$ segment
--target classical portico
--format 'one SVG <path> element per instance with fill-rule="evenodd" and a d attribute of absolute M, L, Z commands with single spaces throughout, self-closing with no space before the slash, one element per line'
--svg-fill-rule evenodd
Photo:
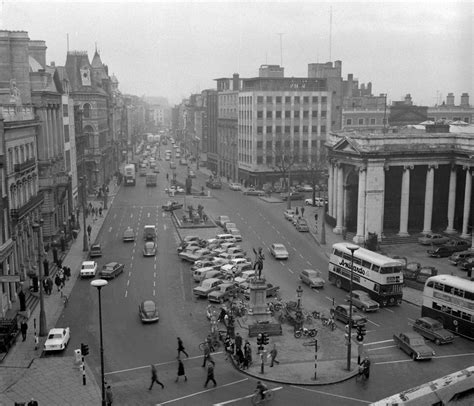
<path fill-rule="evenodd" d="M 462 238 L 470 238 L 472 219 L 471 205 L 472 193 L 472 175 L 474 167 L 474 127 L 456 128 L 456 132 L 448 132 L 444 126 L 441 130 L 434 128 L 400 128 L 383 133 L 343 132 L 331 134 L 327 144 L 328 150 L 328 215 L 334 218 L 334 232 L 340 234 L 350 232 L 355 234 L 354 242 L 363 244 L 369 233 L 377 233 L 380 240 L 387 233 L 405 237 L 418 233 L 443 232 L 450 234 L 459 233 Z"/>

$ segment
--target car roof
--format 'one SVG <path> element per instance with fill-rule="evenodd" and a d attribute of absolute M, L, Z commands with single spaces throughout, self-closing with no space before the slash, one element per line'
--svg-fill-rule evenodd
<path fill-rule="evenodd" d="M 283 244 L 279 243 L 276 243 L 272 244 L 274 248 L 282 248 L 286 249 L 286 248 Z"/>
<path fill-rule="evenodd" d="M 118 265 L 118 263 L 116 262 L 111 262 L 104 265 L 104 266 L 108 267 L 112 267 Z"/>
<path fill-rule="evenodd" d="M 95 264 L 95 261 L 84 261 L 83 260 L 82 265 L 91 265 Z"/>

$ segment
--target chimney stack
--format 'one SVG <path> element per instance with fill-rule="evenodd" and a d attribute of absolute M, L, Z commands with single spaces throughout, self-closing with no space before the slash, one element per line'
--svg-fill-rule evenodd
<path fill-rule="evenodd" d="M 238 73 L 234 73 L 233 76 L 232 83 L 233 89 L 231 90 L 235 91 L 239 91 L 240 85 L 239 75 Z"/>
<path fill-rule="evenodd" d="M 462 93 L 461 98 L 461 106 L 465 107 L 469 107 L 469 94 L 467 93 Z"/>
<path fill-rule="evenodd" d="M 454 106 L 455 102 L 454 94 L 452 93 L 448 93 L 446 100 L 447 107 L 448 106 Z"/>

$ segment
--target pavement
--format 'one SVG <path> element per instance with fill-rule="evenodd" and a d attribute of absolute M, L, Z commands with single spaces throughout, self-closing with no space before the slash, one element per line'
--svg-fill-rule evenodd
<path fill-rule="evenodd" d="M 28 321 L 28 336 L 24 343 L 19 338 L 0 364 L 0 405 L 10 405 L 16 402 L 27 402 L 33 398 L 41 405 L 85 405 L 98 405 L 101 399 L 100 387 L 86 362 L 85 374 L 87 384 L 83 385 L 82 372 L 74 362 L 74 357 L 41 357 L 41 349 L 46 337 L 40 337 L 38 350 L 36 349 L 34 336 L 35 324 L 39 319 L 39 305 L 31 310 Z M 283 325 L 283 335 L 271 337 L 270 344 L 276 344 L 280 363 L 271 368 L 265 355 L 264 374 L 261 374 L 261 363 L 257 354 L 253 355 L 254 361 L 249 369 L 241 372 L 256 378 L 281 383 L 304 385 L 325 385 L 343 381 L 352 378 L 356 373 L 355 367 L 358 349 L 357 344 L 353 341 L 352 371 L 346 371 L 346 361 L 347 348 L 344 342 L 344 335 L 340 328 L 333 331 L 323 326 L 316 320 L 313 325 L 318 331 L 318 346 L 316 354 L 314 345 L 305 346 L 306 339 L 294 339 L 293 328 L 288 325 Z M 86 258 L 86 253 L 82 251 L 83 229 L 64 254 L 63 264 L 71 268 L 72 274 L 63 291 L 66 296 L 70 295 L 78 276 L 81 262 Z M 47 330 L 56 326 L 65 304 L 59 292 L 54 288 L 52 295 L 44 297 Z M 329 251 L 333 243 L 343 240 L 341 236 L 334 234 L 330 228 L 326 226 L 326 244 L 321 244 L 316 230 L 312 229 L 311 234 L 322 250 L 329 256 Z M 411 256 L 420 250 L 416 244 L 401 245 L 388 250 L 395 254 L 397 250 L 410 260 Z M 104 210 L 103 216 L 94 221 L 89 217 L 87 222 L 92 225 L 91 242 L 95 241 L 109 210 Z M 404 300 L 417 306 L 421 306 L 421 296 L 419 291 L 409 288 L 404 288 Z M 248 335 L 247 329 L 251 319 L 239 319 L 236 328 L 245 340 Z M 110 182 L 109 207 L 111 206 L 119 188 L 115 183 Z M 195 234 L 197 230 L 177 230 L 182 235 Z M 215 229 L 203 229 L 200 233 L 215 235 Z M 201 197 L 206 203 L 206 209 L 213 199 L 208 197 Z M 312 215 L 316 208 L 307 208 L 305 213 Z M 256 348 L 256 338 L 251 338 L 252 348 Z M 199 168 L 202 173 L 209 174 L 206 168 Z M 276 203 L 279 199 L 270 198 L 269 203 Z M 93 199 L 93 204 L 98 207 L 97 199 Z M 216 214 L 220 207 L 216 204 Z M 13 306 L 19 306 L 17 301 Z"/>

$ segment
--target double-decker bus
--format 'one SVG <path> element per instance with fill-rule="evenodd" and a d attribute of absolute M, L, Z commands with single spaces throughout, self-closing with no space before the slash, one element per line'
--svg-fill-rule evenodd
<path fill-rule="evenodd" d="M 472 340 L 474 339 L 474 281 L 451 275 L 442 274 L 428 278 L 425 284 L 423 292 L 422 312 L 421 313 L 423 317 L 430 317 L 441 322 L 445 328 L 456 334 L 463 336 Z"/>
<path fill-rule="evenodd" d="M 403 265 L 400 261 L 360 247 L 354 252 L 353 279 L 353 289 L 359 289 L 368 293 L 371 298 L 379 303 L 382 307 L 390 305 L 397 305 L 401 304 L 403 294 L 402 290 L 403 280 Z M 333 244 L 329 262 L 329 281 L 338 287 L 346 290 L 350 290 L 351 268 L 351 252 L 347 246 L 353 246 L 353 244 L 343 242 Z"/>
<path fill-rule="evenodd" d="M 124 166 L 125 184 L 126 186 L 130 185 L 133 186 L 136 184 L 136 180 L 135 165 L 133 164 L 128 164 Z"/>

